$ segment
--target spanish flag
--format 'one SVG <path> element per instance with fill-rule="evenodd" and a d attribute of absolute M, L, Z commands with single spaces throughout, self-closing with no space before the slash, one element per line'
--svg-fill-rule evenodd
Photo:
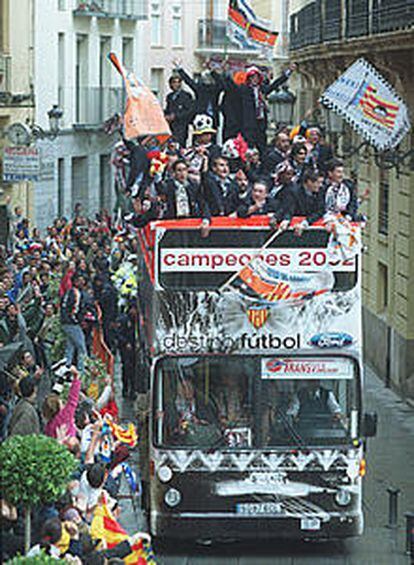
<path fill-rule="evenodd" d="M 106 414 L 105 422 L 109 427 L 114 438 L 115 439 L 127 445 L 132 448 L 136 446 L 138 437 L 134 424 L 130 423 L 129 424 L 127 429 L 122 428 L 121 426 L 117 424 Z"/>
<path fill-rule="evenodd" d="M 106 503 L 101 504 L 96 507 L 90 530 L 91 537 L 94 539 L 105 541 L 107 548 L 111 549 L 117 545 L 129 539 L 128 534 L 116 520 L 109 509 Z M 131 546 L 131 552 L 128 556 L 124 558 L 124 562 L 128 565 L 156 565 L 155 557 L 150 547 L 144 547 L 144 541 L 140 540 Z"/>

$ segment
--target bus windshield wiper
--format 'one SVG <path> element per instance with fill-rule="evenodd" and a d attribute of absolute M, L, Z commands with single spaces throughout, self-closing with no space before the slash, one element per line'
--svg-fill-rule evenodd
<path fill-rule="evenodd" d="M 296 447 L 306 447 L 305 443 L 302 437 L 296 430 L 290 420 L 283 412 L 280 407 L 276 407 L 277 413 L 285 427 L 289 432 L 292 438 L 296 443 Z"/>

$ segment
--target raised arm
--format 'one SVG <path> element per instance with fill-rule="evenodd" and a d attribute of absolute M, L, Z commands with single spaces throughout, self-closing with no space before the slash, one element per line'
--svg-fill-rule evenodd
<path fill-rule="evenodd" d="M 288 69 L 283 72 L 280 76 L 275 79 L 268 85 L 264 85 L 262 88 L 265 95 L 268 96 L 272 92 L 276 90 L 286 82 L 289 78 L 296 68 L 296 64 L 291 64 Z"/>
<path fill-rule="evenodd" d="M 188 87 L 192 89 L 195 95 L 197 95 L 198 91 L 198 86 L 196 82 L 183 68 L 180 67 L 176 69 L 176 71 Z"/>

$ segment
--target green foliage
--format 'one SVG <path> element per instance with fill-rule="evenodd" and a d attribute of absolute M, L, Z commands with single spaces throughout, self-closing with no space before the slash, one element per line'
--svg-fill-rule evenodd
<path fill-rule="evenodd" d="M 83 375 L 81 376 L 84 389 L 88 395 L 97 400 L 98 395 L 101 394 L 105 385 L 105 380 L 108 376 L 105 364 L 98 358 L 92 357 L 85 358 L 85 370 Z"/>
<path fill-rule="evenodd" d="M 58 443 L 55 439 L 40 435 L 30 435 L 26 436 L 14 436 L 6 440 L 0 447 L 0 489 L 5 499 L 14 505 L 21 504 L 27 507 L 54 502 L 63 494 L 71 475 L 78 465 L 77 461 L 67 448 Z"/>
<path fill-rule="evenodd" d="M 54 558 L 46 554 L 42 551 L 40 554 L 32 557 L 22 556 L 16 556 L 12 559 L 7 561 L 4 565 L 55 565 L 59 562 L 64 562 L 64 560 Z"/>
<path fill-rule="evenodd" d="M 50 358 L 53 363 L 63 358 L 65 354 L 65 337 L 62 330 L 60 321 L 59 316 L 56 316 L 53 322 L 49 335 L 52 337 L 53 341 L 50 348 Z"/>

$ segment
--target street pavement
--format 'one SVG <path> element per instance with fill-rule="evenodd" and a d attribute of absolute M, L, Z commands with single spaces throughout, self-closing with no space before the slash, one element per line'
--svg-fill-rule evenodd
<path fill-rule="evenodd" d="M 366 366 L 365 411 L 377 411 L 379 419 L 378 436 L 369 440 L 367 455 L 367 474 L 364 487 L 365 532 L 362 537 L 339 542 L 291 542 L 272 540 L 267 543 L 235 543 L 206 546 L 178 543 L 165 547 L 156 547 L 157 561 L 163 565 L 300 565 L 304 563 L 311 565 L 408 565 L 411 559 L 405 554 L 405 512 L 414 510 L 414 409 L 404 402 L 392 391 L 385 388 L 383 382 Z M 139 508 L 134 511 L 130 499 L 126 498 L 121 502 L 123 524 L 130 534 L 146 528 L 145 520 Z M 388 529 L 388 488 L 400 489 L 398 501 L 398 528 Z M 130 401 L 119 399 L 122 418 L 126 420 L 134 420 L 134 406 Z M 137 455 L 133 462 L 138 465 Z"/>

